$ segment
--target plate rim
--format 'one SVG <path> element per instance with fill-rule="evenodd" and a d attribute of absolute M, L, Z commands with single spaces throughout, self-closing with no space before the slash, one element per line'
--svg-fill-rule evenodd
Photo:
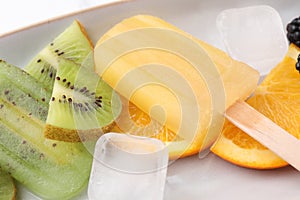
<path fill-rule="evenodd" d="M 130 2 L 137 1 L 139 0 L 114 0 L 111 2 L 109 2 L 93 6 L 86 8 L 81 9 L 74 11 L 68 12 L 70 13 L 63 14 L 45 19 L 42 20 L 38 22 L 32 23 L 28 25 L 23 26 L 19 28 L 14 29 L 0 34 L 0 40 L 23 31 L 29 30 L 34 28 L 37 27 L 61 20 L 65 18 L 74 16 L 87 13 L 96 10 L 104 9 L 109 7 L 113 7 L 113 6 Z"/>

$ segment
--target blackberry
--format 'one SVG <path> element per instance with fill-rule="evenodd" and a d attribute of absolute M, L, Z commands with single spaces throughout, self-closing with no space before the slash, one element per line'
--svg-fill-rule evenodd
<path fill-rule="evenodd" d="M 300 54 L 299 54 L 297 59 L 296 68 L 300 73 Z"/>
<path fill-rule="evenodd" d="M 287 37 L 290 42 L 290 43 L 294 43 L 296 45 L 300 48 L 300 15 L 299 17 L 294 19 L 288 24 L 286 28 L 287 30 Z"/>

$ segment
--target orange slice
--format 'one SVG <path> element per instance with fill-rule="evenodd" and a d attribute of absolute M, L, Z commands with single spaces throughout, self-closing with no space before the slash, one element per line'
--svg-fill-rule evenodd
<path fill-rule="evenodd" d="M 184 139 L 177 135 L 177 134 L 173 132 L 165 126 L 162 125 L 158 122 L 151 118 L 151 117 L 136 106 L 133 103 L 129 102 L 124 98 L 121 98 L 122 102 L 122 111 L 120 115 L 116 121 L 115 125 L 112 130 L 112 131 L 120 133 L 129 133 L 135 135 L 154 138 L 158 139 L 162 141 L 166 144 L 173 142 L 178 142 L 179 146 L 181 141 Z M 188 156 L 188 155 L 197 153 L 200 150 L 193 145 L 189 150 L 182 155 L 182 157 Z M 172 158 L 178 158 L 177 150 L 173 152 L 169 152 L 169 156 L 172 160 Z"/>
<path fill-rule="evenodd" d="M 300 52 L 299 48 L 292 44 L 291 44 L 285 57 L 267 76 L 261 84 L 256 90 L 251 98 L 246 102 L 272 120 L 291 134 L 298 138 L 300 137 L 300 74 L 295 68 L 295 63 Z M 211 148 L 212 152 L 224 159 L 232 163 L 249 168 L 264 169 L 279 168 L 287 165 L 287 163 L 280 158 L 258 142 L 226 120 L 222 133 L 215 144 Z"/>
<path fill-rule="evenodd" d="M 136 135 L 155 138 L 160 139 L 165 142 L 177 141 L 180 140 L 178 136 L 173 132 L 168 129 L 164 126 L 161 125 L 150 117 L 150 116 L 145 113 L 133 104 L 134 103 L 129 102 L 128 105 L 124 104 L 125 100 L 123 100 L 123 106 L 122 111 L 119 118 L 116 121 L 116 127 L 123 132 L 127 132 Z M 133 122 L 129 122 L 129 120 L 131 121 Z"/>

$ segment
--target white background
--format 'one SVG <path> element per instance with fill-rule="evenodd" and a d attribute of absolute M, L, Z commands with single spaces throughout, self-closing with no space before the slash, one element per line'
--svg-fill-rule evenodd
<path fill-rule="evenodd" d="M 104 4 L 119 0 L 8 0 L 1 3 L 0 22 L 0 35 L 26 26 L 35 23 L 72 12 L 98 5 Z"/>

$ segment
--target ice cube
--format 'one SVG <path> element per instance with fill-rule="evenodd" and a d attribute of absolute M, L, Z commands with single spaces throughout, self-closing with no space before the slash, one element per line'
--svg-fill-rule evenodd
<path fill-rule="evenodd" d="M 269 72 L 275 65 L 281 61 L 288 49 L 288 44 L 280 15 L 274 8 L 266 5 L 258 5 L 260 6 L 255 6 L 225 10 L 220 13 L 217 18 L 217 27 L 220 32 L 226 49 L 231 57 L 246 63 L 255 68 L 263 75 Z"/>
<path fill-rule="evenodd" d="M 129 134 L 107 133 L 98 140 L 95 149 L 94 158 L 88 190 L 88 196 L 90 200 L 102 199 L 117 200 L 130 200 L 134 199 L 145 200 L 162 200 L 164 191 L 168 161 L 168 151 L 164 144 L 159 140 L 150 138 L 128 135 Z"/>

